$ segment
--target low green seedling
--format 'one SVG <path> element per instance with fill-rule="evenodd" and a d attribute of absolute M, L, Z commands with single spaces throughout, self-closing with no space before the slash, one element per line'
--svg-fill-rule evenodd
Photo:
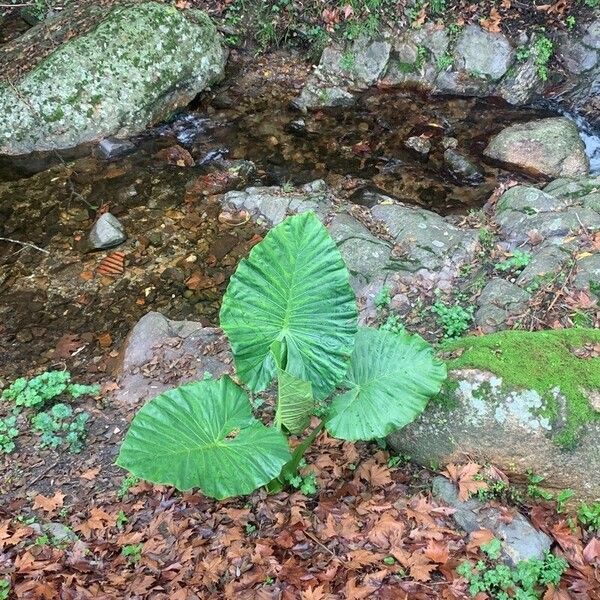
<path fill-rule="evenodd" d="M 143 544 L 139 543 L 140 544 L 126 545 L 122 548 L 122 555 L 127 558 L 128 562 L 135 565 L 141 560 L 141 556 L 142 552 Z"/>
<path fill-rule="evenodd" d="M 3 578 L 1 579 L 0 580 L 0 600 L 8 600 L 10 595 L 11 587 L 11 583 L 9 579 L 7 578 Z"/>
<path fill-rule="evenodd" d="M 32 428 L 41 434 L 41 445 L 44 447 L 57 448 L 65 445 L 71 453 L 79 453 L 83 448 L 87 430 L 87 423 L 90 417 L 89 413 L 83 412 L 75 415 L 71 406 L 63 403 L 57 403 L 49 411 L 37 413 L 31 420 Z"/>
<path fill-rule="evenodd" d="M 16 447 L 14 440 L 19 434 L 19 431 L 17 427 L 17 417 L 14 415 L 0 419 L 0 454 L 10 454 Z"/>
<path fill-rule="evenodd" d="M 12 400 L 17 407 L 28 408 L 39 410 L 64 394 L 76 399 L 84 395 L 94 395 L 100 392 L 100 385 L 82 385 L 71 382 L 71 374 L 67 371 L 47 371 L 30 379 L 24 378 L 19 378 L 3 391 L 1 396 L 2 400 Z"/>
<path fill-rule="evenodd" d="M 127 524 L 129 520 L 124 511 L 123 510 L 119 510 L 117 514 L 116 521 L 116 525 L 118 529 L 123 529 L 126 524 Z"/>
<path fill-rule="evenodd" d="M 595 502 L 591 504 L 583 503 L 578 510 L 577 517 L 580 523 L 587 529 L 593 532 L 597 532 L 600 531 L 600 502 Z"/>
<path fill-rule="evenodd" d="M 411 422 L 424 410 L 430 398 L 437 395 L 446 376 L 445 366 L 436 358 L 430 345 L 418 336 L 359 326 L 356 298 L 350 284 L 350 276 L 335 242 L 314 213 L 308 212 L 288 218 L 269 232 L 239 265 L 229 283 L 220 312 L 220 324 L 228 338 L 235 363 L 237 383 L 229 377 L 194 382 L 163 393 L 146 404 L 133 419 L 116 462 L 137 477 L 159 484 L 170 484 L 183 491 L 198 487 L 205 495 L 219 499 L 249 494 L 262 486 L 275 493 L 291 483 L 307 493 L 316 493 L 315 480 L 308 475 L 296 480 L 301 459 L 323 428 L 336 438 L 346 440 L 378 440 Z M 263 392 L 276 381 L 274 420 L 269 426 L 256 417 L 248 393 Z M 301 441 L 291 449 L 288 439 L 293 434 Z"/>
<path fill-rule="evenodd" d="M 456 572 L 467 580 L 469 593 L 473 598 L 482 593 L 495 600 L 539 600 L 550 585 L 557 586 L 568 565 L 565 560 L 547 552 L 543 560 L 532 559 L 520 562 L 513 568 L 503 564 L 495 564 L 488 553 L 489 559 L 485 561 L 481 560 L 474 564 L 468 561 L 460 564 Z M 492 548 L 496 555 L 497 544 Z M 487 544 L 488 548 L 495 540 Z"/>
<path fill-rule="evenodd" d="M 445 338 L 454 338 L 459 337 L 467 332 L 473 319 L 474 307 L 464 307 L 458 304 L 449 305 L 438 299 L 432 306 L 431 310 L 436 316 L 436 320 L 441 327 Z"/>
<path fill-rule="evenodd" d="M 497 271 L 504 272 L 517 272 L 523 270 L 531 261 L 532 256 L 531 253 L 518 250 L 514 250 L 510 257 L 494 265 L 494 267 Z"/>
<path fill-rule="evenodd" d="M 376 295 L 374 301 L 375 305 L 377 309 L 382 309 L 387 308 L 390 304 L 392 299 L 391 296 L 391 290 L 388 286 L 384 286 Z"/>
<path fill-rule="evenodd" d="M 124 478 L 117 492 L 117 499 L 121 500 L 126 497 L 130 489 L 136 485 L 141 481 L 140 478 L 132 474 L 130 474 Z"/>

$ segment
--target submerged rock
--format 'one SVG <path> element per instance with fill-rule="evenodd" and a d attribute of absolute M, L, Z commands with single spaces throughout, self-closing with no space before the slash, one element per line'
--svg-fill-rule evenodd
<path fill-rule="evenodd" d="M 579 135 L 577 127 L 571 120 L 563 117 L 557 117 L 516 124 L 506 128 L 494 136 L 484 151 L 485 156 L 498 161 L 521 168 L 534 174 L 552 177 L 570 177 L 587 174 L 589 170 L 589 163 L 584 144 Z"/>
<path fill-rule="evenodd" d="M 444 159 L 449 168 L 450 172 L 458 179 L 472 184 L 481 183 L 484 178 L 484 172 L 482 169 L 461 153 L 454 149 L 448 148 L 444 153 Z"/>
<path fill-rule="evenodd" d="M 70 147 L 109 136 L 126 137 L 169 115 L 177 108 L 188 104 L 197 94 L 222 76 L 227 54 L 220 35 L 207 15 L 197 10 L 179 11 L 173 7 L 155 2 L 120 2 L 109 6 L 70 6 L 55 17 L 33 28 L 4 48 L 0 69 L 8 83 L 0 82 L 0 153 L 16 154 Z"/>
<path fill-rule="evenodd" d="M 597 499 L 600 495 L 600 479 L 589 475 L 600 470 L 600 447 L 597 442 L 600 431 L 600 412 L 594 408 L 593 400 L 600 390 L 600 358 L 581 358 L 576 351 L 588 344 L 600 343 L 600 330 L 578 329 L 537 332 L 511 331 L 460 340 L 444 347 L 449 357 L 449 379 L 442 393 L 413 424 L 389 436 L 391 446 L 422 464 L 455 462 L 466 454 L 477 460 L 490 460 L 508 473 L 524 474 L 530 470 L 546 478 L 543 484 L 556 489 L 572 488 L 580 498 Z"/>
<path fill-rule="evenodd" d="M 89 241 L 92 248 L 97 249 L 105 249 L 114 247 L 124 242 L 127 238 L 124 227 L 116 217 L 110 213 L 104 213 L 98 219 L 92 228 L 89 235 Z"/>

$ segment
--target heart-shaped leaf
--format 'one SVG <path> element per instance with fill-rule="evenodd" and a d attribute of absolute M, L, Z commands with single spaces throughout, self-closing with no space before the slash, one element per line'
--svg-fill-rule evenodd
<path fill-rule="evenodd" d="M 136 415 L 122 445 L 117 464 L 141 478 L 155 483 L 172 485 L 181 490 L 199 487 L 205 495 L 219 499 L 248 494 L 277 477 L 283 467 L 291 458 L 286 438 L 279 430 L 267 427 L 253 417 L 250 402 L 245 392 L 225 375 L 219 381 L 210 380 L 191 383 L 163 393 L 146 404 Z"/>
<path fill-rule="evenodd" d="M 429 398 L 438 393 L 446 376 L 445 366 L 436 358 L 430 345 L 418 336 L 405 333 L 400 334 L 364 327 L 358 329 L 354 351 L 344 385 L 348 390 L 336 396 L 330 405 L 325 424 L 327 430 L 335 437 L 347 440 L 369 440 L 381 438 L 413 421 L 425 408 Z"/>
<path fill-rule="evenodd" d="M 255 391 L 264 390 L 276 374 L 276 365 L 270 350 L 274 341 L 282 342 L 284 356 L 281 365 L 288 373 L 311 383 L 316 399 L 325 398 L 342 379 L 347 369 L 357 327 L 357 312 L 355 296 L 349 284 L 349 275 L 338 249 L 326 229 L 314 214 L 309 212 L 290 217 L 269 232 L 261 243 L 253 248 L 248 258 L 241 262 L 231 280 L 223 300 L 220 316 L 221 324 L 230 342 L 239 378 Z"/>

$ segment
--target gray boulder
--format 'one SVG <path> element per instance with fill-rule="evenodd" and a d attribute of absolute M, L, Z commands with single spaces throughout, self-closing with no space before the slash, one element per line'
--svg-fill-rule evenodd
<path fill-rule="evenodd" d="M 600 470 L 600 414 L 597 399 L 600 392 L 600 358 L 579 357 L 572 350 L 600 343 L 600 330 L 577 329 L 535 332 L 507 331 L 480 337 L 469 337 L 447 346 L 449 378 L 439 399 L 431 402 L 427 409 L 416 421 L 388 437 L 392 447 L 424 465 L 459 462 L 467 455 L 478 461 L 491 461 L 509 474 L 522 475 L 530 470 L 546 478 L 544 485 L 551 489 L 573 488 L 579 498 L 600 499 L 600 478 L 590 475 Z"/>
<path fill-rule="evenodd" d="M 454 53 L 455 57 L 455 63 L 459 68 L 476 76 L 498 80 L 507 72 L 514 59 L 514 50 L 506 37 L 502 34 L 489 32 L 476 25 L 468 25 L 463 31 L 456 45 Z"/>
<path fill-rule="evenodd" d="M 201 323 L 189 321 L 173 321 L 156 312 L 149 312 L 140 319 L 129 334 L 121 351 L 118 369 L 120 389 L 116 393 L 118 400 L 128 403 L 135 403 L 147 400 L 172 387 L 195 380 L 202 379 L 207 373 L 216 378 L 232 371 L 232 359 L 227 341 L 221 331 L 215 328 L 203 327 Z"/>
<path fill-rule="evenodd" d="M 527 292 L 516 285 L 500 278 L 496 278 L 487 283 L 478 300 L 479 307 L 475 315 L 475 324 L 485 333 L 491 333 L 506 328 L 510 320 L 524 312 L 530 296 Z"/>
<path fill-rule="evenodd" d="M 125 137 L 143 130 L 148 125 L 165 118 L 178 108 L 187 104 L 201 91 L 222 77 L 227 54 L 220 35 L 207 15 L 199 10 L 180 11 L 173 7 L 156 2 L 118 2 L 108 6 L 97 6 L 93 3 L 65 8 L 55 17 L 33 28 L 4 48 L 0 68 L 9 83 L 0 82 L 0 153 L 16 154 L 70 147 L 109 136 Z"/>
<path fill-rule="evenodd" d="M 110 213 L 104 213 L 98 219 L 91 229 L 89 236 L 89 242 L 91 247 L 95 249 L 105 249 L 114 247 L 124 242 L 127 238 L 124 228 L 120 221 Z"/>
<path fill-rule="evenodd" d="M 456 524 L 469 534 L 482 529 L 488 529 L 502 542 L 500 560 L 512 566 L 516 565 L 521 561 L 533 559 L 543 560 L 545 552 L 550 550 L 552 540 L 545 534 L 535 529 L 531 523 L 521 514 L 516 512 L 508 519 L 506 512 L 496 507 L 485 504 L 475 499 L 471 499 L 464 501 L 460 500 L 456 485 L 444 477 L 438 476 L 433 480 L 432 489 L 434 497 L 443 501 L 455 510 L 452 516 Z"/>
<path fill-rule="evenodd" d="M 508 127 L 492 138 L 484 152 L 485 156 L 503 163 L 518 167 L 535 175 L 542 175 L 552 177 L 569 177 L 588 174 L 589 170 L 589 161 L 585 151 L 585 147 L 575 124 L 567 118 L 557 117 L 516 124 Z"/>

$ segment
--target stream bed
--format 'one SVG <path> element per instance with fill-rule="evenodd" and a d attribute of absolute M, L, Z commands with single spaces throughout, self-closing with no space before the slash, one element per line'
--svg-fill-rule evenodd
<path fill-rule="evenodd" d="M 119 347 L 131 326 L 148 310 L 157 310 L 174 319 L 192 318 L 207 324 L 217 324 L 220 299 L 232 270 L 264 233 L 261 227 L 246 219 L 223 213 L 218 194 L 252 185 L 281 185 L 285 190 L 321 178 L 347 202 L 369 205 L 373 190 L 444 215 L 462 215 L 482 207 L 498 185 L 509 180 L 532 180 L 483 161 L 482 152 L 490 136 L 508 124 L 554 115 L 550 110 L 533 108 L 518 109 L 480 99 L 426 97 L 413 93 L 377 90 L 361 95 L 356 107 L 300 113 L 290 104 L 308 68 L 284 62 L 269 77 L 264 66 L 242 69 L 216 90 L 170 121 L 133 138 L 126 152 L 109 157 L 92 145 L 66 153 L 0 159 L 0 236 L 34 245 L 0 241 L 0 375 L 9 379 L 37 367 L 64 364 L 68 359 L 70 368 L 104 372 L 115 366 Z M 91 251 L 87 245 L 88 232 L 99 213 L 109 211 L 125 225 L 128 242 L 112 250 Z M 473 169 L 460 173 L 443 158 L 448 148 L 465 157 Z M 407 146 L 410 137 L 429 147 L 426 154 Z M 587 136 L 588 152 L 598 153 L 598 138 Z"/>

